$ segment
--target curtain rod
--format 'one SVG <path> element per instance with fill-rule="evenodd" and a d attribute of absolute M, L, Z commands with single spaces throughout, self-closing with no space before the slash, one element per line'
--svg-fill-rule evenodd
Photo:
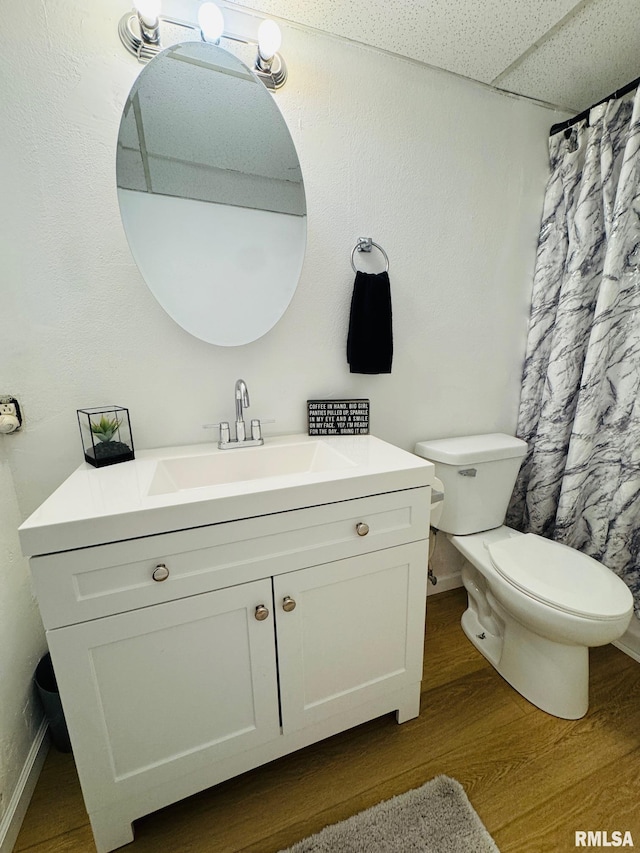
<path fill-rule="evenodd" d="M 637 88 L 640 83 L 640 77 L 629 83 L 611 94 L 603 98 L 572 118 L 556 124 L 551 127 L 549 135 L 552 136 L 571 127 L 589 116 L 591 109 L 599 105 L 608 101 L 617 99 L 627 94 Z"/>

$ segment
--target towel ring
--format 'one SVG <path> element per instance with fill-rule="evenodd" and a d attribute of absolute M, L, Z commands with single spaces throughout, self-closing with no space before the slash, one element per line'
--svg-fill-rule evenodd
<path fill-rule="evenodd" d="M 364 238 L 360 237 L 351 253 L 351 266 L 355 273 L 359 272 L 354 263 L 354 259 L 356 251 L 361 252 L 371 252 L 372 247 L 377 248 L 382 254 L 386 263 L 385 273 L 389 271 L 389 259 L 384 249 L 370 238 Z"/>

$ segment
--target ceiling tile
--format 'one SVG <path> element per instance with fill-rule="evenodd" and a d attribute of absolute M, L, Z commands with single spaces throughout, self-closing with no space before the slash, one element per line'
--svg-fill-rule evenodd
<path fill-rule="evenodd" d="M 490 82 L 575 7 L 585 0 L 537 0 L 533 3 L 520 0 L 469 0 L 454 2 L 450 0 L 351 0 L 347 3 L 342 0 L 252 0 L 251 7 L 259 11 L 403 55 L 484 82 Z M 250 5 L 236 1 L 239 6 Z"/>
<path fill-rule="evenodd" d="M 555 105 L 572 112 L 581 110 L 640 75 L 640 52 L 637 47 L 640 30 L 640 0 L 348 0 L 220 0 L 223 6 L 244 8 L 389 51 L 508 91 Z M 197 0 L 165 0 L 174 3 L 197 4 Z"/>
<path fill-rule="evenodd" d="M 525 58 L 513 70 L 497 79 L 496 84 L 501 88 L 561 106 L 571 111 L 580 112 L 640 75 L 640 52 L 638 48 L 640 31 L 640 3 L 636 0 L 594 0 L 580 9 L 574 17 Z"/>

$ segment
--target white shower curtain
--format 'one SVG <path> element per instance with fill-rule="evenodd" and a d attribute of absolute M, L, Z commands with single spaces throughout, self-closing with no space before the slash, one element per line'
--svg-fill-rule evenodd
<path fill-rule="evenodd" d="M 610 102 L 593 108 L 588 119 L 550 138 L 551 174 L 546 192 L 533 289 L 531 315 L 517 433 L 529 446 L 512 499 L 506 523 L 520 529 L 547 536 L 597 558 L 625 580 L 635 597 L 636 616 L 640 617 L 640 95 Z"/>

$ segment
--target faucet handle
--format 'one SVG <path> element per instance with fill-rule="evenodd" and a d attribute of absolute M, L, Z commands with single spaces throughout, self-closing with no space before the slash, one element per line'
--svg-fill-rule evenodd
<path fill-rule="evenodd" d="M 224 422 L 204 424 L 202 429 L 209 429 L 218 428 L 220 432 L 220 442 L 229 442 L 230 438 L 230 426 L 228 421 L 222 421 Z"/>
<path fill-rule="evenodd" d="M 266 419 L 251 419 L 251 435 L 252 439 L 257 440 L 262 439 L 262 425 L 267 424 L 271 424 L 277 422 L 272 418 Z"/>

